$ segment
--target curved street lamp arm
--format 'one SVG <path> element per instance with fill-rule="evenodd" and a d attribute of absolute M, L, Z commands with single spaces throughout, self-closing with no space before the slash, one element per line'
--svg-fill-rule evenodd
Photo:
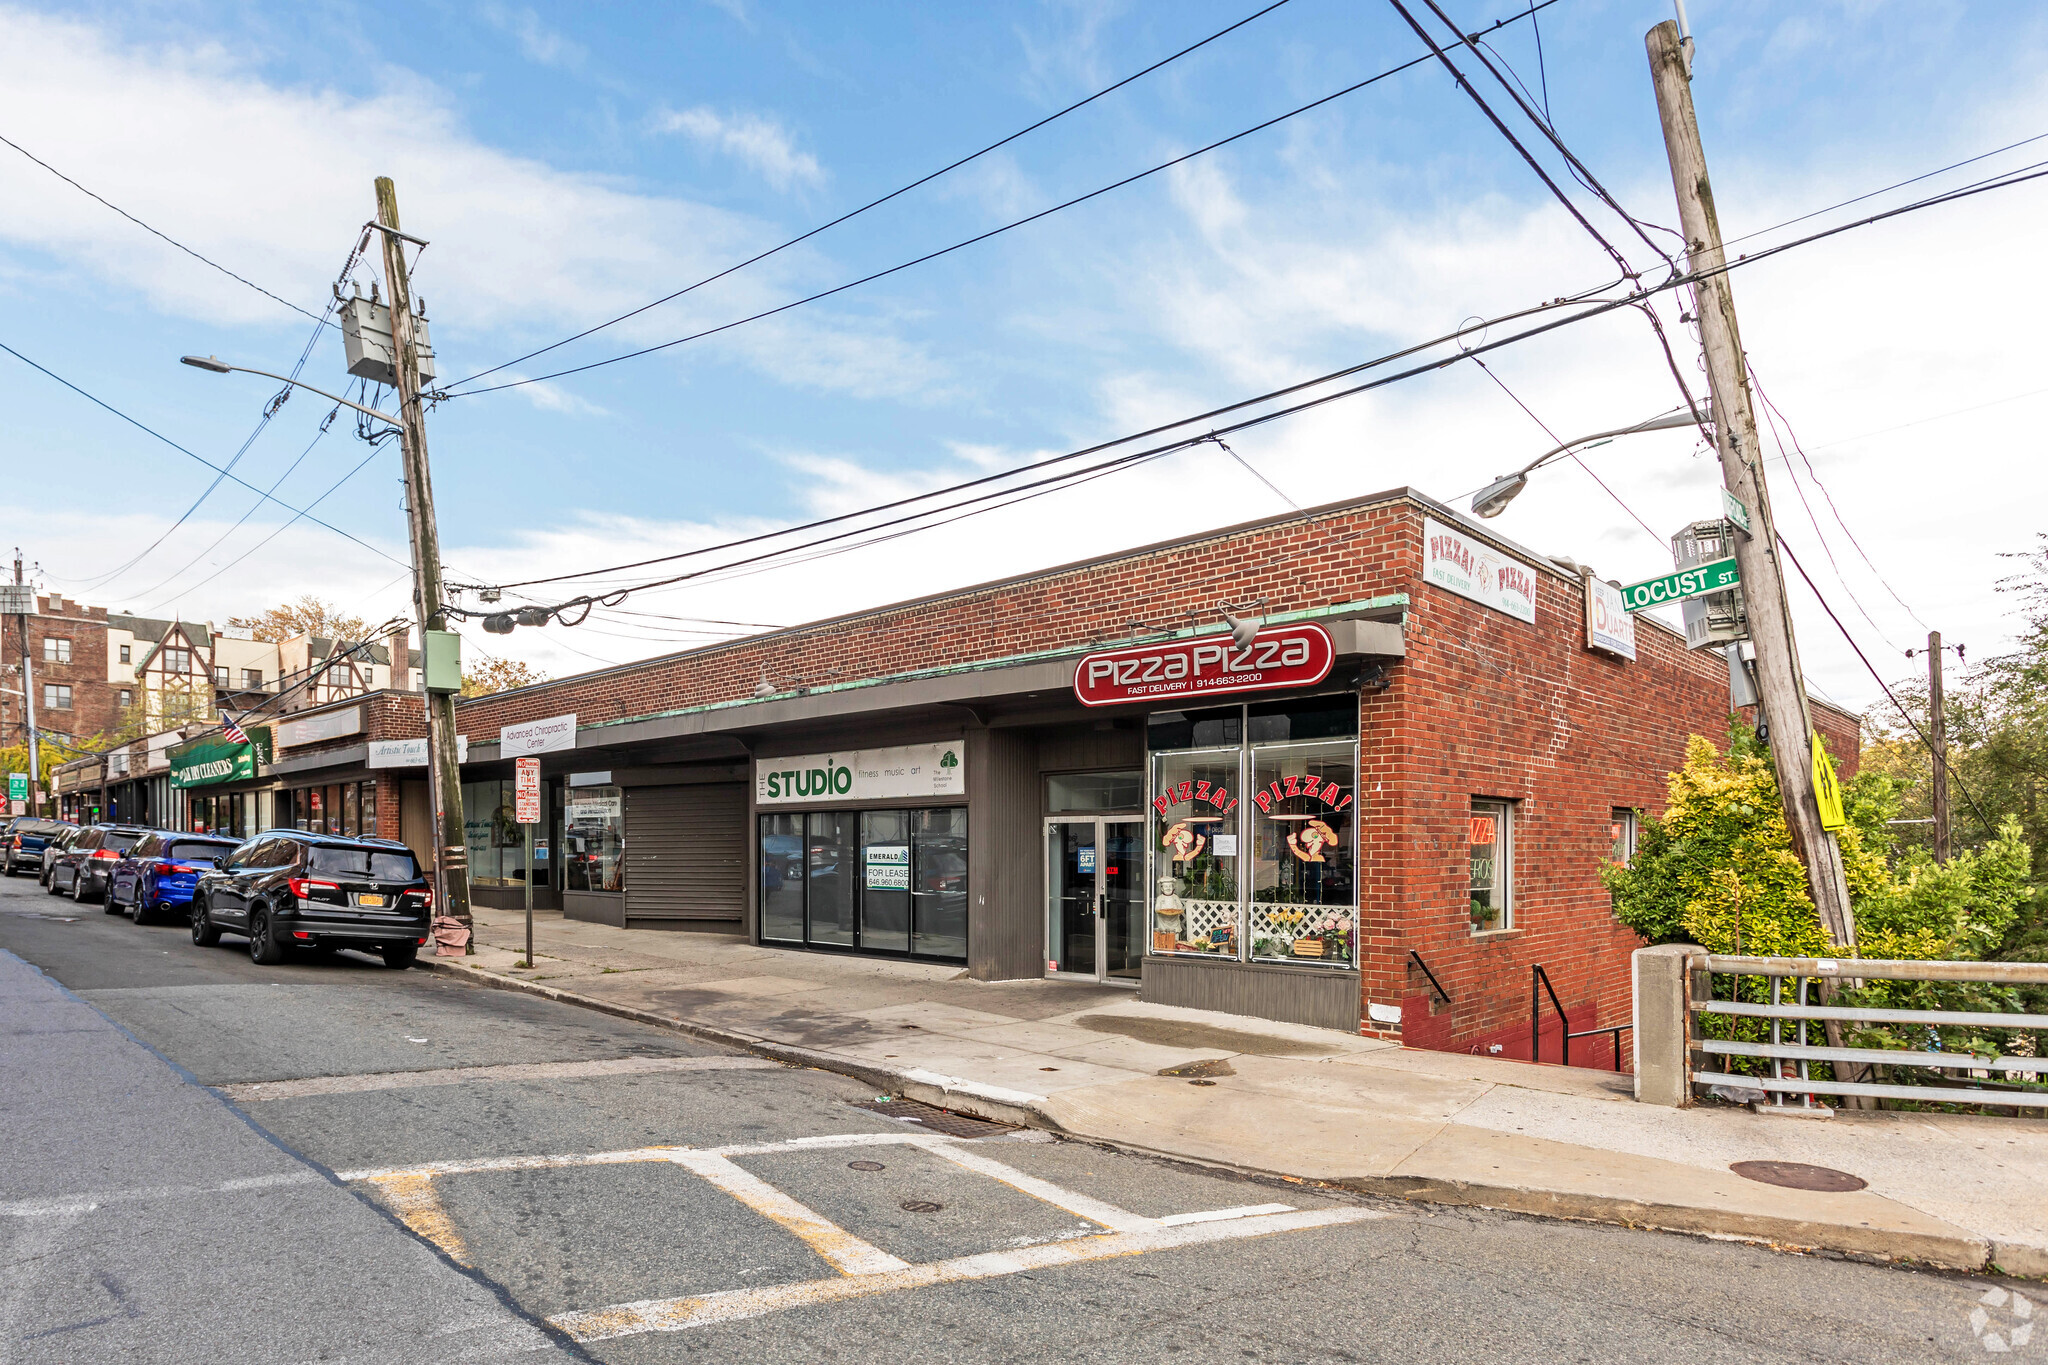
<path fill-rule="evenodd" d="M 403 423 L 398 417 L 380 410 L 362 405 L 290 377 L 248 367 L 227 364 L 208 357 L 184 357 L 182 362 L 199 368 L 219 373 L 242 372 L 273 379 L 293 387 L 301 388 L 361 413 L 381 420 L 396 428 L 403 429 Z"/>

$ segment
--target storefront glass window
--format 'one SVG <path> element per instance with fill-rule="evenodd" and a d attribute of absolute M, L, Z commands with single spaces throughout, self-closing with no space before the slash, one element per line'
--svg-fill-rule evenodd
<path fill-rule="evenodd" d="M 920 955 L 957 958 L 966 956 L 967 928 L 967 809 L 956 807 L 913 811 L 915 910 L 911 951 Z"/>
<path fill-rule="evenodd" d="M 1152 801 L 1148 819 L 1149 845 L 1153 853 L 1153 951 L 1237 955 L 1241 936 L 1238 878 L 1241 803 L 1238 796 L 1241 748 L 1155 753 L 1152 757 Z"/>
<path fill-rule="evenodd" d="M 807 873 L 806 910 L 809 942 L 833 946 L 852 946 L 855 942 L 856 916 L 859 888 L 855 870 L 858 839 L 858 817 L 851 812 L 813 812 L 801 819 L 807 820 Z"/>
<path fill-rule="evenodd" d="M 463 783 L 463 811 L 470 880 L 479 885 L 523 886 L 526 878 L 525 828 L 516 821 L 514 782 L 508 779 Z M 533 829 L 537 843 L 533 882 L 537 886 L 548 885 L 547 862 L 540 858 L 538 844 L 548 826 L 549 785 L 541 784 L 541 822 Z M 578 799 L 599 788 L 576 789 Z"/>
<path fill-rule="evenodd" d="M 595 785 L 570 788 L 564 804 L 564 885 L 567 890 L 591 892 L 624 892 L 623 868 L 624 822 L 622 789 L 613 785 Z"/>
<path fill-rule="evenodd" d="M 800 943 L 804 937 L 805 897 L 804 816 L 798 813 L 760 816 L 760 897 L 762 936 L 767 939 Z"/>
<path fill-rule="evenodd" d="M 1356 889 L 1354 868 L 1356 800 L 1356 746 L 1349 739 L 1253 746 L 1252 785 L 1247 789 L 1246 815 L 1253 835 L 1249 945 L 1252 958 L 1315 961 L 1348 966 L 1354 962 Z"/>
<path fill-rule="evenodd" d="M 1512 878 L 1511 805 L 1506 802 L 1475 799 L 1471 805 L 1468 834 L 1470 873 L 1470 913 L 1475 933 L 1513 928 Z"/>
<path fill-rule="evenodd" d="M 356 784 L 348 784 L 342 788 L 342 833 L 352 836 L 361 834 L 359 795 Z"/>
<path fill-rule="evenodd" d="M 910 937 L 910 813 L 903 811 L 871 811 L 860 813 L 860 846 L 861 906 L 859 939 L 862 946 L 877 951 L 908 952 Z"/>
<path fill-rule="evenodd" d="M 1140 771 L 1054 775 L 1047 778 L 1047 811 L 1053 814 L 1137 810 L 1144 802 L 1144 774 Z"/>
<path fill-rule="evenodd" d="M 1338 694 L 1280 702 L 1155 714 L 1148 721 L 1151 876 L 1151 951 L 1348 967 L 1356 964 L 1358 896 L 1356 873 L 1358 716 L 1356 696 Z"/>

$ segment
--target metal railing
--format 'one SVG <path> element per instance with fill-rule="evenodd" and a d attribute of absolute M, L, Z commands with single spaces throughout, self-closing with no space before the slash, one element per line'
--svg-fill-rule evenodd
<path fill-rule="evenodd" d="M 1689 960 L 1687 1008 L 1691 1019 L 1691 1047 L 1700 1059 L 1765 1058 L 1772 1074 L 1759 1076 L 1723 1069 L 1690 1068 L 1692 1084 L 1749 1093 L 1755 1102 L 1811 1109 L 1819 1096 L 1854 1097 L 2048 1109 L 2048 1086 L 2007 1085 L 1994 1078 L 2011 1077 L 2022 1083 L 2048 1079 L 2048 1059 L 1944 1051 L 1836 1046 L 1811 1041 L 1810 1026 L 1830 1023 L 1896 1024 L 1928 1027 L 2048 1030 L 2048 1015 L 1986 1011 L 1897 1009 L 1810 1002 L 1810 994 L 1832 997 L 1832 990 L 1815 990 L 1823 983 L 1854 984 L 1871 979 L 2000 985 L 2048 984 L 2048 964 L 1739 957 L 1703 954 Z M 1983 1074 L 1963 1077 L 1938 1076 L 1931 1079 L 1976 1081 L 1973 1085 L 1904 1085 L 1840 1078 L 1866 1074 L 1876 1065 Z M 1770 1041 L 1706 1038 L 1700 1020 L 1707 1015 L 1769 1020 Z M 1715 998 L 1713 980 L 1716 975 L 1736 977 L 1731 995 L 1738 995 L 1741 977 L 1761 977 L 1770 981 L 1769 1003 Z M 1813 1063 L 1830 1063 L 1830 1079 L 1813 1078 Z M 1786 1040 L 1789 1025 L 1796 1039 Z"/>
<path fill-rule="evenodd" d="M 1444 1004 L 1448 1005 L 1452 1003 L 1452 998 L 1442 985 L 1426 962 L 1417 951 L 1410 949 L 1409 958 L 1421 971 Z"/>
<path fill-rule="evenodd" d="M 1561 1065 L 1570 1066 L 1571 1045 L 1572 1039 L 1601 1035 L 1611 1035 L 1613 1043 L 1613 1069 L 1618 1075 L 1622 1070 L 1621 1033 L 1633 1029 L 1630 1023 L 1572 1032 L 1569 1019 L 1543 967 L 1536 963 L 1532 968 L 1530 1026 L 1531 1062 L 1540 1062 L 1540 1047 L 1541 991 L 1548 996 L 1562 1026 Z"/>

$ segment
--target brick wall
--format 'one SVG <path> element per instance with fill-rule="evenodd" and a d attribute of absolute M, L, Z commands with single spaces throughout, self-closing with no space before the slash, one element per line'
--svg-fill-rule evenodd
<path fill-rule="evenodd" d="M 81 740 L 115 731 L 120 720 L 118 685 L 108 683 L 107 609 L 80 605 L 57 596 L 37 597 L 38 615 L 27 618 L 38 728 Z M 0 731 L 19 743 L 24 716 L 20 697 L 0 692 Z M 22 636 L 15 618 L 6 618 L 0 654 L 10 666 L 19 667 Z M 69 711 L 45 708 L 45 684 L 70 685 L 73 704 Z M 45 661 L 45 639 L 70 640 L 70 660 L 67 664 Z M 19 687 L 19 673 L 13 682 L 7 685 Z"/>
<path fill-rule="evenodd" d="M 1537 622 L 1528 624 L 1422 582 L 1422 504 L 1399 493 L 743 641 L 458 704 L 460 730 L 484 742 L 502 725 L 573 712 L 584 726 L 750 696 L 764 675 L 781 688 L 863 679 L 1121 639 L 1134 630 L 1216 620 L 1216 602 L 1264 599 L 1275 613 L 1409 594 L 1406 661 L 1388 670 L 1390 686 L 1361 698 L 1360 942 L 1365 1001 L 1402 1006 L 1398 1035 L 1411 1045 L 1527 1056 L 1531 966 L 1543 965 L 1576 1031 L 1629 1019 L 1628 963 L 1637 938 L 1615 920 L 1598 870 L 1610 852 L 1610 812 L 1619 806 L 1657 812 L 1692 733 L 1722 742 L 1727 726 L 1727 672 L 1717 655 L 1690 653 L 1673 633 L 1644 623 L 1633 663 L 1585 650 L 1580 580 L 1539 566 Z M 1472 797 L 1508 798 L 1514 805 L 1515 927 L 1478 935 L 1470 927 L 1467 822 Z M 1838 755 L 1855 755 L 1855 718 L 1816 704 L 1816 719 Z M 1441 1005 L 1408 955 L 1419 952 L 1453 999 Z M 1545 1058 L 1556 1058 L 1558 1024 L 1545 998 Z"/>

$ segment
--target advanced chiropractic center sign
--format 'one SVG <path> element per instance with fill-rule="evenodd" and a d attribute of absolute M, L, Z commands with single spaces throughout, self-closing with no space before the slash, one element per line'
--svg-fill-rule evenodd
<path fill-rule="evenodd" d="M 829 801 L 916 799 L 965 796 L 964 746 L 957 742 L 756 760 L 756 804 L 762 806 Z"/>
<path fill-rule="evenodd" d="M 1335 658 L 1332 638 L 1321 625 L 1304 622 L 1262 629 L 1249 645 L 1239 649 L 1229 636 L 1205 636 L 1102 651 L 1085 656 L 1076 665 L 1074 688 L 1079 702 L 1090 707 L 1313 685 L 1327 677 Z"/>

